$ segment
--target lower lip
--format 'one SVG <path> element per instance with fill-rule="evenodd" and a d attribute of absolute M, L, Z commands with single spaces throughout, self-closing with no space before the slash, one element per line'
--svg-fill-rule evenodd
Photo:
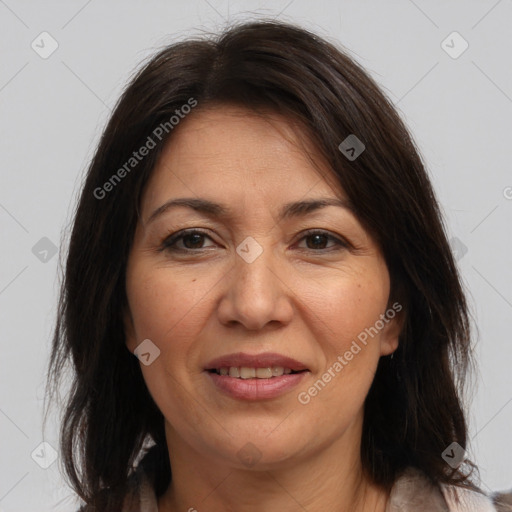
<path fill-rule="evenodd" d="M 226 394 L 236 399 L 251 400 L 261 400 L 275 398 L 296 387 L 309 371 L 305 371 L 294 374 L 285 374 L 281 376 L 264 379 L 255 378 L 245 379 L 223 376 L 213 372 L 206 372 L 216 387 Z"/>

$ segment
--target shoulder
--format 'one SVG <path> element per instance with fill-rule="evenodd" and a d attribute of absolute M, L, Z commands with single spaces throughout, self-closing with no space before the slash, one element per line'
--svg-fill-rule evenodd
<path fill-rule="evenodd" d="M 503 493 L 497 492 L 492 495 L 492 498 L 497 511 L 498 512 L 512 512 L 512 490 L 507 493 Z"/>
<path fill-rule="evenodd" d="M 152 480 L 145 471 L 143 465 L 139 465 L 131 475 L 128 481 L 128 490 L 124 498 L 122 512 L 158 512 L 158 503 Z M 84 505 L 76 512 L 96 512 L 95 508 L 89 505 Z"/>
<path fill-rule="evenodd" d="M 391 491 L 390 497 L 386 512 L 448 512 L 446 501 L 440 487 L 434 483 L 430 481 L 424 473 L 417 468 L 409 467 L 396 480 Z"/>
<path fill-rule="evenodd" d="M 491 497 L 485 494 L 469 489 L 441 484 L 440 486 L 449 507 L 449 512 L 498 512 Z"/>
<path fill-rule="evenodd" d="M 512 512 L 512 509 L 504 508 L 497 508 L 496 496 L 491 497 L 476 491 L 455 486 L 442 484 L 431 481 L 423 472 L 416 468 L 411 467 L 406 469 L 396 481 L 392 489 L 388 506 L 385 512 Z"/>

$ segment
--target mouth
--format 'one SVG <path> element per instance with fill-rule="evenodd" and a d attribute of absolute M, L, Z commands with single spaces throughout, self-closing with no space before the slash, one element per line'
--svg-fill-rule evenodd
<path fill-rule="evenodd" d="M 284 375 L 294 374 L 306 372 L 308 370 L 293 370 L 290 368 L 279 366 L 257 367 L 240 367 L 233 366 L 229 367 L 222 367 L 209 369 L 206 371 L 222 376 L 226 376 L 239 379 L 271 379 L 283 376 Z"/>
<path fill-rule="evenodd" d="M 209 362 L 204 369 L 205 373 L 216 390 L 234 399 L 253 401 L 274 399 L 286 394 L 299 385 L 311 371 L 306 365 L 290 357 L 275 353 L 266 353 L 257 354 L 237 353 L 219 357 Z"/>
<path fill-rule="evenodd" d="M 220 375 L 246 379 L 253 378 L 270 378 L 280 376 L 284 374 L 297 373 L 308 369 L 306 365 L 290 357 L 275 353 L 268 352 L 257 354 L 249 354 L 240 352 L 219 357 L 209 362 L 203 369 L 209 372 L 214 372 Z"/>
<path fill-rule="evenodd" d="M 233 399 L 247 401 L 257 401 L 275 399 L 289 392 L 300 384 L 307 376 L 310 372 L 307 370 L 293 370 L 289 368 L 279 367 L 260 367 L 256 368 L 246 367 L 221 367 L 218 369 L 211 369 L 205 372 L 214 388 Z M 270 375 L 274 373 L 277 375 Z"/>

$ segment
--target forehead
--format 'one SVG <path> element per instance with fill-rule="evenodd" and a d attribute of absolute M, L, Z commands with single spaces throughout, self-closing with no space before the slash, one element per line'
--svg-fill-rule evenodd
<path fill-rule="evenodd" d="M 263 116 L 239 107 L 229 106 L 216 106 L 203 111 L 199 110 L 188 116 L 175 128 L 154 169 L 146 190 L 143 210 L 168 200 L 170 196 L 210 196 L 243 203 L 260 201 L 262 206 L 270 203 L 283 203 L 285 198 L 301 198 L 309 193 L 343 197 L 343 192 L 334 179 L 329 167 L 308 137 L 306 131 L 297 124 L 277 114 L 267 113 Z"/>

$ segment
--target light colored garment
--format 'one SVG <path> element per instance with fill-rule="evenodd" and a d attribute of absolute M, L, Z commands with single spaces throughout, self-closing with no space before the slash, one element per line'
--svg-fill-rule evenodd
<path fill-rule="evenodd" d="M 393 486 L 385 512 L 512 512 L 512 506 L 503 505 L 496 509 L 493 504 L 493 500 L 489 497 L 476 492 L 452 486 L 441 485 L 432 485 L 425 475 L 417 469 L 409 468 L 398 478 Z M 151 483 L 146 474 L 139 468 L 131 478 L 133 488 L 125 500 L 122 512 L 158 512 L 157 498 Z M 81 510 L 78 512 L 86 512 L 87 508 Z"/>
<path fill-rule="evenodd" d="M 395 483 L 392 490 L 386 512 L 496 512 L 493 502 L 490 498 L 477 492 L 454 486 L 440 485 L 432 485 L 423 473 L 414 468 L 409 468 Z"/>

